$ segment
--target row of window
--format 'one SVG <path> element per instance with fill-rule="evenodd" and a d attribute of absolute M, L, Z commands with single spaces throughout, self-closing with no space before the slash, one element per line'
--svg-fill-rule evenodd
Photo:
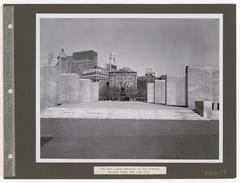
<path fill-rule="evenodd" d="M 119 81 L 125 81 L 136 82 L 136 78 L 110 78 L 110 81 L 114 82 Z"/>

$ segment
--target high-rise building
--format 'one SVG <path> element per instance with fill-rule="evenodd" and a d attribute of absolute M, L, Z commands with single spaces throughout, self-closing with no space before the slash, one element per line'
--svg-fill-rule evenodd
<path fill-rule="evenodd" d="M 92 50 L 89 50 L 87 51 L 73 52 L 73 55 L 71 61 L 71 72 L 73 73 L 77 73 L 81 76 L 85 70 L 89 69 L 93 69 L 97 67 L 97 52 L 96 52 Z"/>
<path fill-rule="evenodd" d="M 116 54 L 113 52 L 111 52 L 109 56 L 109 62 L 114 63 L 116 63 Z"/>
<path fill-rule="evenodd" d="M 105 67 L 109 72 L 116 71 L 117 70 L 116 59 L 116 54 L 112 52 L 111 52 L 109 56 L 109 58 L 108 62 L 105 66 Z"/>
<path fill-rule="evenodd" d="M 67 56 L 63 48 L 57 58 L 58 60 L 58 64 L 57 64 L 60 71 L 64 73 L 76 73 L 80 75 L 78 76 L 82 76 L 84 71 L 90 69 L 95 69 L 97 66 L 97 52 L 90 50 L 77 52 L 73 52 L 73 55 L 71 56 Z"/>

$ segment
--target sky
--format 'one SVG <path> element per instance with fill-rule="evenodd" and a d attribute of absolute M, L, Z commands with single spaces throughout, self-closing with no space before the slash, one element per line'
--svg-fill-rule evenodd
<path fill-rule="evenodd" d="M 106 19 L 96 19 L 78 18 L 74 19 L 54 18 L 42 18 L 40 21 L 40 64 L 47 63 L 49 53 L 52 52 L 55 58 L 56 58 L 63 47 L 66 54 L 71 56 L 72 52 L 88 50 L 95 50 L 98 54 L 98 65 L 103 67 L 108 60 L 110 52 L 116 53 L 116 61 L 118 68 L 124 67 L 128 67 L 133 70 L 137 71 L 138 76 L 144 75 L 147 68 L 151 68 L 160 74 L 177 75 L 184 75 L 186 65 L 198 67 L 219 67 L 219 24 L 218 19 L 145 19 L 141 18 L 137 19 L 115 19 L 108 18 Z"/>

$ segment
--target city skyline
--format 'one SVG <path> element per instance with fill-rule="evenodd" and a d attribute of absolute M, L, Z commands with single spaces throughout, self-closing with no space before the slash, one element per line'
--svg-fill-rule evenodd
<path fill-rule="evenodd" d="M 139 76 L 145 74 L 147 68 L 151 68 L 160 74 L 184 74 L 184 69 L 186 65 L 197 66 L 201 66 L 218 67 L 219 55 L 218 19 L 128 19 L 52 19 L 41 19 L 41 29 L 40 34 L 41 38 L 40 49 L 40 55 L 41 63 L 46 63 L 49 51 L 53 52 L 55 59 L 63 47 L 66 54 L 71 56 L 74 51 L 95 50 L 98 54 L 98 65 L 103 67 L 107 61 L 111 52 L 116 53 L 116 62 L 119 68 L 124 67 L 128 67 L 137 72 Z"/>

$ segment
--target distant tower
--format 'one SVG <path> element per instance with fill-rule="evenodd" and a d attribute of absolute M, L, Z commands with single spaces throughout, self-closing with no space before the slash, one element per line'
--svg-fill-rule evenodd
<path fill-rule="evenodd" d="M 116 54 L 113 52 L 111 52 L 109 56 L 109 63 L 114 64 L 116 64 Z"/>
<path fill-rule="evenodd" d="M 58 56 L 57 57 L 57 64 L 59 71 L 59 72 L 64 73 L 68 73 L 70 72 L 69 61 L 68 57 L 64 51 L 63 47 L 62 49 Z"/>
<path fill-rule="evenodd" d="M 63 48 L 62 47 L 61 51 L 58 56 L 57 59 L 67 59 L 67 57 L 66 53 L 65 53 Z"/>
<path fill-rule="evenodd" d="M 116 54 L 113 52 L 111 52 L 109 56 L 109 59 L 106 65 L 106 69 L 110 72 L 115 71 L 117 70 L 116 59 Z"/>

